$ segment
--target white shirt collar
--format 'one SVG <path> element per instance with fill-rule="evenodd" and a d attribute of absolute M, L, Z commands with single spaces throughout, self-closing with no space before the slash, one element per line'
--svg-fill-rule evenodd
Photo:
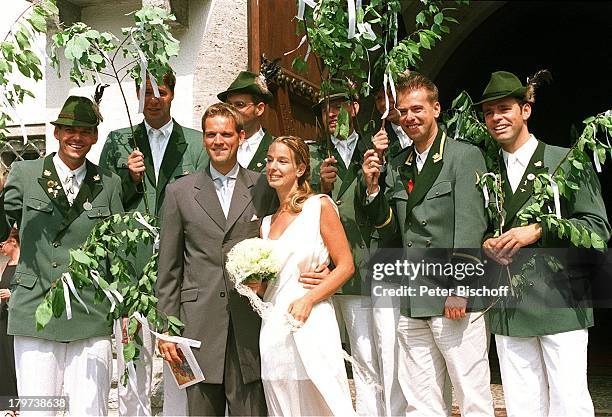
<path fill-rule="evenodd" d="M 412 140 L 406 133 L 401 126 L 391 123 L 391 125 L 396 134 L 397 135 L 400 142 L 402 149 L 404 149 L 411 145 L 412 145 L 413 141 Z"/>
<path fill-rule="evenodd" d="M 262 127 L 260 127 L 260 129 L 255 133 L 244 141 L 243 144 L 247 144 L 249 148 L 254 149 L 256 150 L 259 146 L 260 143 L 265 135 L 265 133 Z"/>
<path fill-rule="evenodd" d="M 158 129 L 156 129 L 149 125 L 146 121 L 146 119 L 144 122 L 148 137 L 150 137 L 152 128 L 153 129 L 157 130 L 163 133 L 164 139 L 168 140 L 173 130 L 174 122 L 173 124 L 173 119 L 171 118 L 168 123 L 167 123 Z"/>
<path fill-rule="evenodd" d="M 59 156 L 59 153 L 56 153 L 53 157 L 53 162 L 57 172 L 59 178 L 62 184 L 65 184 L 68 178 L 74 173 L 76 180 L 78 184 L 81 184 L 85 177 L 86 173 L 86 161 L 80 166 L 76 169 L 72 170 L 63 162 Z"/>
<path fill-rule="evenodd" d="M 212 164 L 210 164 L 210 169 L 211 177 L 213 181 L 220 178 L 221 179 L 229 178 L 232 179 L 236 179 L 240 165 L 237 162 L 232 169 L 225 175 L 221 174 L 219 171 L 214 168 Z"/>
<path fill-rule="evenodd" d="M 334 136 L 331 137 L 332 142 L 338 151 L 343 160 L 343 162 L 347 168 L 350 164 L 359 136 L 356 131 L 353 131 L 346 140 L 339 139 Z"/>
<path fill-rule="evenodd" d="M 508 167 L 508 160 L 511 154 L 516 158 L 516 159 L 523 167 L 527 167 L 528 164 L 536 149 L 538 145 L 537 140 L 532 133 L 527 141 L 518 149 L 512 154 L 508 152 L 502 149 L 502 153 L 505 165 Z"/>

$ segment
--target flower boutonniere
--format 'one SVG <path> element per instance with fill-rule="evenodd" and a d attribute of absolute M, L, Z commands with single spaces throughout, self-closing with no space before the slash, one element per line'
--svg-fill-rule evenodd
<path fill-rule="evenodd" d="M 99 174 L 97 174 L 93 176 L 93 180 L 96 182 L 98 182 L 102 179 L 101 178 Z"/>
<path fill-rule="evenodd" d="M 538 168 L 542 167 L 543 165 L 542 161 L 540 160 L 535 162 L 534 161 L 534 166 Z"/>
<path fill-rule="evenodd" d="M 62 189 L 62 188 L 57 182 L 53 180 L 49 180 L 47 183 L 47 190 L 50 195 L 52 195 L 53 198 L 57 198 L 58 191 Z"/>
<path fill-rule="evenodd" d="M 43 172 L 43 176 L 45 177 L 49 177 L 51 176 L 51 172 L 50 171 L 45 169 Z"/>

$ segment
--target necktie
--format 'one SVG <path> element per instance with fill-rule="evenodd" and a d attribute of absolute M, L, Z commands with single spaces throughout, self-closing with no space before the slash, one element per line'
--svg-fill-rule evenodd
<path fill-rule="evenodd" d="M 76 181 L 76 177 L 73 173 L 67 178 L 66 185 L 67 185 L 66 194 L 69 203 L 71 206 L 76 196 L 75 189 Z"/>
<path fill-rule="evenodd" d="M 230 201 L 229 200 L 228 183 L 229 179 L 226 177 L 219 177 L 215 179 L 219 185 L 219 194 L 221 206 L 225 216 L 227 218 L 229 210 Z"/>
<path fill-rule="evenodd" d="M 158 179 L 159 173 L 161 166 L 163 156 L 161 152 L 161 145 L 163 138 L 163 133 L 159 130 L 155 129 L 151 129 L 150 133 L 152 146 L 152 153 L 154 165 L 154 169 L 156 180 Z"/>
<path fill-rule="evenodd" d="M 249 142 L 245 140 L 240 146 L 239 148 L 238 157 L 238 161 L 240 165 L 244 168 L 248 168 L 249 162 L 250 164 L 251 155 L 251 151 Z"/>

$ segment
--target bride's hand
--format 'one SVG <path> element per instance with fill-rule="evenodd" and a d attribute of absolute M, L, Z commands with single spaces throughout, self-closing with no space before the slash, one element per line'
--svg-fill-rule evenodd
<path fill-rule="evenodd" d="M 246 287 L 247 286 L 253 290 L 257 295 L 262 296 L 263 296 L 267 287 L 267 282 L 257 281 L 250 281 L 245 283 Z"/>
<path fill-rule="evenodd" d="M 313 303 L 310 299 L 305 296 L 298 299 L 292 302 L 289 307 L 288 311 L 295 319 L 304 323 L 308 318 L 311 312 L 313 307 Z"/>

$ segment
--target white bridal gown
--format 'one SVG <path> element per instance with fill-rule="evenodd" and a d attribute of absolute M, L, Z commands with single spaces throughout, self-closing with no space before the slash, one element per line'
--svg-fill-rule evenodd
<path fill-rule="evenodd" d="M 333 305 L 328 299 L 315 305 L 309 317 L 299 330 L 293 332 L 285 314 L 291 302 L 303 296 L 307 291 L 298 280 L 301 273 L 312 271 L 320 264 L 328 260 L 329 254 L 320 233 L 321 198 L 329 197 L 317 195 L 311 197 L 304 203 L 302 211 L 275 242 L 283 261 L 283 266 L 276 280 L 269 282 L 263 300 L 272 303 L 273 307 L 262 323 L 260 341 L 262 379 L 269 415 L 277 416 L 354 416 L 342 351 L 339 332 Z M 262 238 L 268 239 L 272 216 L 266 216 L 262 224 Z"/>

